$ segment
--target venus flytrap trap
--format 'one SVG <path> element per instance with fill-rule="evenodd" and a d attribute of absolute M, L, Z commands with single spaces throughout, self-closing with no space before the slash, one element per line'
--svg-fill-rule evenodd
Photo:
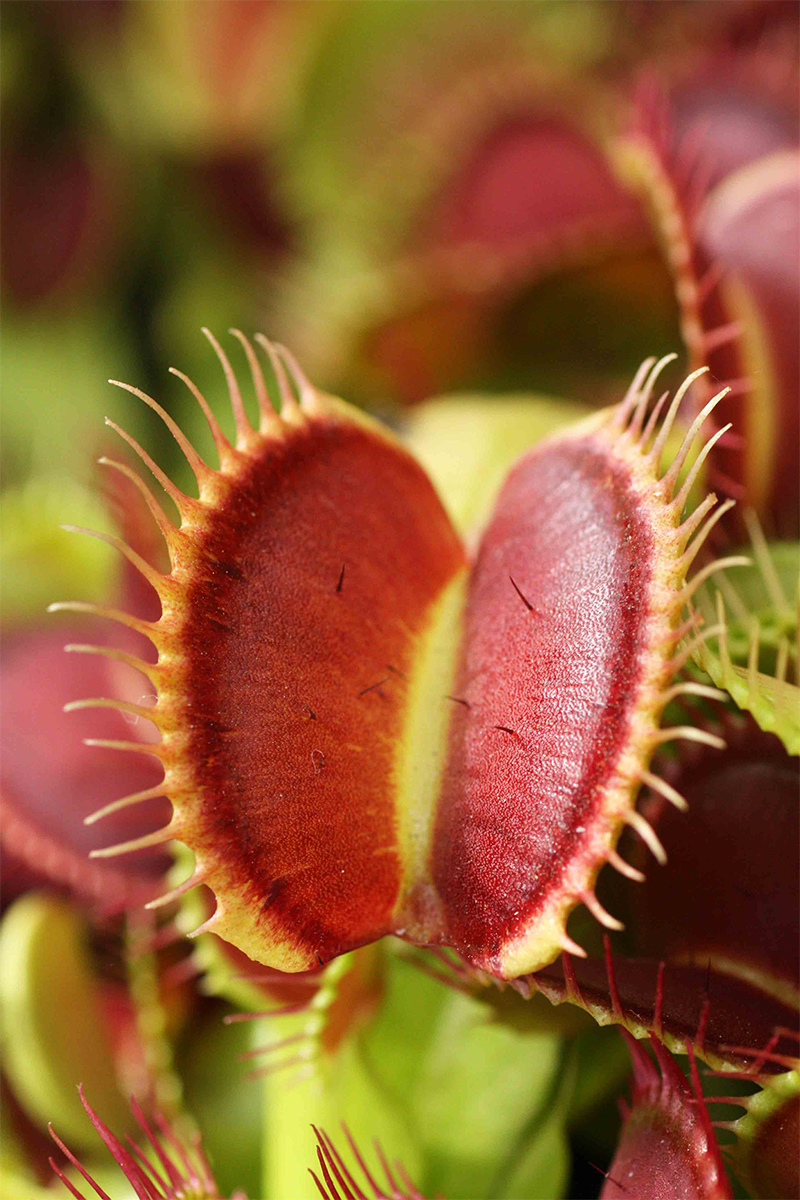
<path fill-rule="evenodd" d="M 480 6 L 210 4 L 206 43 L 178 47 L 189 107 L 173 112 L 162 51 L 191 26 L 191 5 L 166 17 L 133 6 L 109 18 L 107 38 L 73 44 L 69 14 L 11 23 L 29 48 L 14 79 L 39 78 L 36 48 L 87 86 L 71 107 L 64 129 L 124 170 L 135 228 L 146 235 L 131 262 L 108 262 L 66 327 L 90 332 L 94 360 L 156 366 L 162 346 L 181 344 L 188 372 L 166 409 L 127 383 L 108 423 L 127 443 L 119 453 L 100 442 L 122 572 L 111 576 L 106 545 L 76 538 L 63 578 L 80 579 L 62 616 L 31 629 L 34 597 L 68 595 L 25 570 L 50 542 L 46 515 L 97 526 L 80 496 L 79 512 L 55 480 L 21 491 L 20 579 L 4 609 L 0 1014 L 6 1046 L 0 1191 L 11 1200 L 70 1195 L 515 1200 L 564 1195 L 726 1197 L 738 1184 L 755 1198 L 798 1196 L 797 46 L 781 6 L 509 5 L 490 26 Z M 73 355 L 66 370 L 57 312 L 13 313 L 10 446 L 15 471 L 39 470 L 74 442 L 76 379 L 94 408 L 101 379 Z M 208 333 L 217 358 L 190 337 L 201 313 L 223 327 L 240 324 L 258 271 L 269 270 L 268 322 L 315 378 L 366 407 L 394 404 L 402 437 L 311 385 L 291 354 L 233 332 L 249 369 L 244 388 L 236 365 Z M 637 363 L 652 346 L 684 346 L 686 382 L 672 399 L 659 382 L 669 361 L 647 359 L 620 403 Z M 16 145 L 35 147 L 45 104 L 12 94 Z M 635 1072 L 631 1104 L 613 1163 L 612 1097 L 622 1090 L 628 1035 Z M 487 397 L 492 389 L 542 384 L 585 405 L 541 397 Z M 13 154 L 11 215 L 25 220 L 26 161 Z M 175 444 L 148 455 L 144 424 L 160 413 Z M 15 299 L 25 283 L 26 240 L 11 236 Z M 96 109 L 109 129 L 90 139 L 73 109 Z M 285 62 L 265 87 L 251 87 L 259 60 Z M 473 386 L 483 394 L 420 402 L 436 390 Z M 194 1119 L 205 1135 L 211 1169 L 190 1147 Z M 144 100 L 152 121 L 130 121 L 129 93 Z M 196 189 L 224 204 L 224 230 Z M 636 72 L 657 69 L 660 81 L 635 89 Z M 59 195 L 59 167 L 35 196 Z M 215 403 L 220 363 L 230 406 Z M 168 500 L 133 468 L 135 454 Z"/>
<path fill-rule="evenodd" d="M 594 883 L 627 822 L 659 848 L 633 801 L 642 782 L 660 786 L 647 767 L 655 747 L 677 736 L 716 744 L 716 735 L 691 727 L 659 731 L 660 709 L 686 686 L 672 680 L 689 655 L 678 647 L 698 622 L 683 613 L 694 587 L 684 577 L 710 528 L 713 496 L 683 520 L 690 487 L 722 430 L 706 444 L 682 484 L 677 477 L 705 418 L 725 393 L 713 398 L 690 427 L 672 463 L 662 474 L 661 455 L 691 376 L 664 412 L 667 394 L 648 412 L 657 376 L 670 359 L 645 362 L 622 405 L 548 438 L 519 462 L 502 489 L 471 565 L 428 480 L 403 448 L 364 415 L 315 390 L 288 354 L 260 338 L 276 377 L 281 413 L 273 408 L 255 351 L 241 333 L 259 407 L 259 429 L 250 424 L 230 362 L 211 335 L 227 380 L 238 436 L 232 447 L 197 389 L 220 456 L 219 471 L 206 466 L 158 403 L 131 388 L 162 416 L 191 464 L 200 489 L 196 501 L 177 490 L 138 444 L 128 439 L 177 505 L 181 526 L 172 524 L 148 489 L 144 494 L 170 552 L 171 572 L 159 573 L 121 540 L 105 535 L 158 591 L 163 615 L 153 623 L 96 608 L 151 638 L 159 661 L 140 668 L 159 693 L 154 709 L 99 697 L 77 705 L 115 708 L 151 720 L 162 734 L 158 744 L 113 743 L 155 755 L 165 768 L 163 791 L 173 802 L 173 818 L 163 829 L 94 854 L 103 857 L 179 839 L 194 852 L 195 868 L 170 899 L 204 882 L 218 905 L 204 925 L 256 960 L 283 970 L 306 970 L 390 932 L 417 944 L 451 944 L 470 962 L 504 978 L 532 972 L 575 944 L 566 936 L 566 917 L 582 902 L 609 928 L 618 924 L 596 901 Z M 133 795 L 112 803 L 111 810 L 137 802 Z M 549 801 L 531 807 L 532 791 Z"/>
<path fill-rule="evenodd" d="M 218 470 L 206 465 L 157 401 L 124 384 L 162 416 L 196 474 L 198 498 L 179 491 L 137 442 L 118 429 L 176 504 L 181 521 L 175 526 L 143 481 L 125 465 L 104 460 L 137 486 L 166 541 L 171 570 L 161 572 L 122 539 L 102 534 L 157 591 L 162 612 L 156 621 L 85 603 L 53 605 L 109 617 L 148 637 L 159 653 L 156 663 L 118 652 L 158 693 L 154 709 L 99 696 L 71 706 L 111 708 L 154 723 L 160 741 L 94 743 L 154 755 L 165 767 L 162 784 L 108 803 L 88 820 L 115 815 L 163 792 L 174 811 L 165 828 L 95 853 L 101 859 L 178 840 L 192 851 L 193 866 L 150 906 L 169 910 L 180 901 L 210 987 L 254 1009 L 267 1032 L 246 1055 L 265 1078 L 270 1195 L 298 1189 L 301 1130 L 312 1116 L 328 1125 L 344 1112 L 363 1137 L 376 1132 L 415 1168 L 443 1159 L 429 1182 L 455 1195 L 486 1169 L 530 1190 L 542 1167 L 507 1161 L 508 1130 L 535 1118 L 540 1092 L 526 1099 L 521 1080 L 499 1104 L 505 1123 L 463 1179 L 449 1134 L 437 1151 L 432 1116 L 408 1139 L 378 1029 L 399 964 L 383 949 L 355 949 L 391 933 L 417 946 L 452 946 L 463 961 L 461 988 L 485 1005 L 488 980 L 583 1007 L 602 1023 L 619 1020 L 639 1037 L 650 1030 L 680 1051 L 686 1033 L 684 991 L 695 991 L 697 969 L 680 964 L 596 963 L 566 931 L 570 914 L 581 904 L 607 930 L 623 928 L 595 895 L 598 872 L 609 863 L 622 883 L 645 876 L 616 846 L 626 825 L 663 861 L 657 813 L 649 821 L 635 805 L 642 784 L 667 808 L 687 807 L 676 782 L 650 766 L 651 755 L 678 739 L 720 750 L 719 731 L 694 719 L 660 728 L 662 710 L 681 703 L 718 701 L 725 694 L 684 673 L 693 653 L 725 627 L 703 624 L 692 602 L 716 571 L 749 563 L 741 554 L 689 571 L 727 507 L 708 495 L 685 517 L 688 497 L 724 428 L 698 448 L 699 430 L 725 392 L 712 397 L 671 450 L 670 434 L 684 397 L 702 373 L 655 400 L 656 380 L 672 357 L 644 362 L 622 404 L 547 435 L 515 463 L 503 484 L 498 468 L 461 508 L 484 516 L 467 550 L 421 468 L 393 436 L 355 409 L 314 389 L 288 352 L 257 336 L 275 379 L 276 405 L 252 344 L 239 332 L 259 410 L 255 427 L 226 354 L 208 333 L 225 374 L 238 437 L 231 445 L 202 394 L 178 372 L 206 415 L 220 459 Z M 694 1045 L 710 1062 L 725 1066 L 742 997 L 735 989 L 718 1010 L 698 1005 Z M 537 1033 L 505 1047 L 497 1063 L 545 1062 L 558 1037 Z M 758 1011 L 758 1028 L 792 1020 L 791 1010 L 775 1000 Z M 442 1103 L 442 1080 L 417 1092 L 413 1111 Z M 366 1075 L 362 1061 L 375 1035 L 383 1048 Z M 566 1159 L 562 1118 L 554 1128 L 556 1160 Z M 117 657 L 112 647 L 82 644 L 82 651 Z M 513 455 L 498 442 L 504 471 Z"/>
<path fill-rule="evenodd" d="M 94 1130 L 111 1154 L 138 1200 L 222 1200 L 199 1137 L 189 1148 L 178 1138 L 167 1120 L 158 1112 L 154 1118 L 155 1130 L 134 1098 L 130 1100 L 132 1115 L 145 1139 L 145 1153 L 128 1135 L 127 1146 L 120 1141 L 94 1110 L 79 1087 L 80 1100 Z M 51 1137 L 75 1172 L 72 1178 L 51 1158 L 50 1165 L 69 1193 L 78 1200 L 85 1200 L 86 1195 L 72 1180 L 79 1178 L 102 1200 L 109 1200 L 108 1194 L 50 1126 Z M 237 1191 L 229 1200 L 247 1200 L 243 1193 Z"/>
<path fill-rule="evenodd" d="M 773 536 L 796 537 L 798 529 L 798 371 L 797 330 L 800 294 L 795 266 L 800 238 L 800 165 L 795 138 L 786 136 L 785 113 L 756 108 L 754 130 L 760 118 L 765 126 L 727 162 L 714 146 L 702 109 L 678 131 L 676 110 L 662 87 L 647 80 L 638 91 L 629 130 L 613 138 L 608 152 L 622 179 L 646 199 L 674 284 L 683 340 L 692 369 L 708 364 L 710 374 L 698 382 L 695 399 L 700 406 L 709 398 L 714 380 L 726 381 L 730 396 L 722 412 L 733 422 L 733 432 L 721 440 L 708 467 L 710 484 L 748 502 Z M 773 255 L 779 241 L 782 253 Z"/>
<path fill-rule="evenodd" d="M 657 1067 L 637 1041 L 623 1031 L 633 1062 L 633 1082 L 630 1106 L 624 1104 L 622 1137 L 601 1193 L 602 1199 L 646 1195 L 658 1200 L 684 1195 L 701 1196 L 706 1200 L 729 1200 L 732 1194 L 704 1098 L 690 1043 L 687 1047 L 691 1074 L 691 1089 L 673 1058 L 656 1037 L 650 1037 Z"/>

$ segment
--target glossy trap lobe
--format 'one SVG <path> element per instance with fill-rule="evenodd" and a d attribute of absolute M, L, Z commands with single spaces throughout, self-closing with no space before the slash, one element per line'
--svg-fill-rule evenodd
<path fill-rule="evenodd" d="M 732 1194 L 703 1096 L 695 1063 L 691 1055 L 692 1089 L 688 1084 L 671 1055 L 655 1037 L 650 1040 L 659 1067 L 654 1064 L 642 1047 L 625 1033 L 633 1064 L 634 1076 L 630 1108 L 626 1107 L 621 1139 L 601 1194 L 603 1200 L 648 1196 L 652 1200 L 730 1200 Z"/>
<path fill-rule="evenodd" d="M 195 873 L 171 894 L 205 881 L 217 897 L 217 910 L 205 924 L 255 960 L 285 970 L 305 970 L 393 930 L 404 885 L 398 793 L 405 781 L 401 759 L 415 661 L 440 595 L 463 568 L 462 546 L 427 478 L 409 454 L 379 426 L 311 387 L 290 358 L 263 342 L 278 382 L 282 415 L 275 414 L 251 343 L 240 337 L 252 370 L 260 415 L 258 432 L 249 423 L 232 367 L 211 337 L 227 378 L 238 434 L 236 447 L 228 444 L 203 398 L 186 379 L 209 419 L 222 464 L 217 472 L 206 466 L 156 402 L 137 392 L 164 417 L 198 478 L 199 500 L 182 495 L 134 443 L 134 447 L 180 509 L 181 527 L 175 528 L 148 492 L 149 502 L 169 546 L 172 572 L 164 576 L 137 562 L 162 599 L 162 618 L 140 627 L 158 647 L 158 703 L 151 715 L 163 738 L 152 750 L 165 766 L 165 791 L 175 806 L 171 823 L 145 840 L 153 843 L 179 837 L 195 852 Z"/>
<path fill-rule="evenodd" d="M 643 430 L 645 410 L 661 364 L 647 363 L 622 406 L 542 442 L 513 469 L 496 504 L 471 574 L 457 693 L 469 703 L 455 714 L 433 849 L 434 879 L 443 901 L 448 942 L 474 964 L 507 978 L 545 965 L 570 944 L 565 932 L 567 914 L 583 901 L 609 929 L 620 925 L 598 905 L 593 889 L 599 868 L 611 858 L 623 822 L 638 820 L 632 805 L 659 735 L 658 719 L 676 665 L 673 656 L 684 598 L 681 587 L 693 550 L 685 554 L 687 540 L 713 502 L 709 500 L 685 526 L 680 523 L 688 486 L 673 494 L 678 470 L 698 429 L 693 427 L 669 472 L 660 479 L 659 456 L 680 395 L 652 445 L 653 421 Z"/>
<path fill-rule="evenodd" d="M 416 464 L 355 425 L 328 420 L 262 451 L 198 543 L 198 553 L 214 568 L 202 570 L 187 594 L 188 618 L 182 634 L 188 668 L 185 716 L 191 731 L 186 748 L 190 761 L 206 764 L 199 785 L 213 802 L 204 807 L 196 836 L 226 862 L 242 864 L 236 885 L 246 903 L 280 921 L 323 959 L 383 934 L 391 926 L 401 870 L 396 842 L 393 785 L 394 747 L 402 736 L 407 680 L 412 667 L 413 640 L 423 629 L 428 605 L 459 560 L 459 548 Z"/>
<path fill-rule="evenodd" d="M 437 830 L 437 885 L 447 897 L 451 931 L 463 953 L 486 961 L 497 954 L 524 914 L 527 922 L 538 917 L 553 889 L 558 889 L 575 852 L 576 828 L 589 825 L 599 805 L 598 787 L 616 765 L 629 733 L 628 702 L 640 681 L 639 642 L 648 611 L 653 536 L 630 497 L 626 470 L 587 441 L 579 440 L 530 457 L 513 472 L 499 500 L 473 572 L 466 624 L 467 649 L 457 689 L 472 705 L 454 716 L 453 747 Z"/>

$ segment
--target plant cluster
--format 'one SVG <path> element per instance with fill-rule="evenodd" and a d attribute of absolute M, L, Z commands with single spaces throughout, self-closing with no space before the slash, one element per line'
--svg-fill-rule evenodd
<path fill-rule="evenodd" d="M 103 1200 L 346 1200 L 795 1197 L 800 1189 L 800 686 L 798 644 L 800 542 L 800 235 L 796 7 L 780 3 L 332 2 L 6 5 L 2 280 L 5 298 L 2 874 L 0 1009 L 3 1034 L 1 1192 L 11 1200 L 41 1200 L 59 1190 Z M 126 370 L 149 387 L 118 382 L 102 434 L 98 378 Z M 168 389 L 163 361 L 181 347 L 189 368 Z"/>

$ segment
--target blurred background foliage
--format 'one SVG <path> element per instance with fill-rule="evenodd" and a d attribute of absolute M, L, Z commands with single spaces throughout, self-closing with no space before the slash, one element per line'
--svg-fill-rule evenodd
<path fill-rule="evenodd" d="M 757 37 L 771 3 L 535 2 L 282 0 L 42 1 L 3 5 L 2 250 L 3 340 L 3 478 L 8 488 L 54 473 L 89 482 L 107 414 L 163 452 L 166 467 L 182 470 L 169 439 L 142 405 L 104 383 L 109 376 L 135 382 L 160 397 L 205 450 L 209 441 L 188 394 L 166 378 L 167 365 L 179 365 L 212 397 L 220 385 L 217 368 L 197 329 L 260 328 L 289 343 L 316 382 L 381 412 L 451 389 L 542 390 L 597 404 L 607 402 L 645 354 L 680 344 L 672 286 L 639 203 L 617 183 L 602 153 L 603 140 L 622 124 L 630 84 L 644 68 L 662 71 L 676 86 L 694 78 L 715 44 Z"/>

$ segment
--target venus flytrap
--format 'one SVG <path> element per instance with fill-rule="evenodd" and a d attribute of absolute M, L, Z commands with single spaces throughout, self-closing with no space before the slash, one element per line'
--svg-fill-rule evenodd
<path fill-rule="evenodd" d="M 669 403 L 656 382 L 670 357 L 644 362 L 622 404 L 552 432 L 521 457 L 504 481 L 495 466 L 455 510 L 483 514 L 466 550 L 427 478 L 399 441 L 357 410 L 314 389 L 288 352 L 258 337 L 274 380 L 273 392 L 251 343 L 236 332 L 251 370 L 258 423 L 251 423 L 232 365 L 209 333 L 226 378 L 237 434 L 234 445 L 222 433 L 210 405 L 182 375 L 207 418 L 221 465 L 209 468 L 158 403 L 129 387 L 158 412 L 181 446 L 198 482 L 198 498 L 182 493 L 134 440 L 119 430 L 175 502 L 181 523 L 175 525 L 143 482 L 122 466 L 137 484 L 164 537 L 171 561 L 160 572 L 125 542 L 105 535 L 159 593 L 161 617 L 146 622 L 123 612 L 93 609 L 145 634 L 158 649 L 158 662 L 137 664 L 159 693 L 155 707 L 147 709 L 161 740 L 140 747 L 163 765 L 173 816 L 164 829 L 94 853 L 104 858 L 178 839 L 194 853 L 189 875 L 179 880 L 156 903 L 195 912 L 194 928 L 204 965 L 215 962 L 214 988 L 252 1003 L 252 984 L 267 994 L 263 1027 L 269 1032 L 249 1054 L 267 1079 L 267 1188 L 272 1195 L 300 1188 L 298 1140 L 309 1119 L 329 1125 L 340 1110 L 363 1136 L 405 1145 L 404 1158 L 420 1177 L 458 1188 L 458 1152 L 440 1178 L 419 1174 L 437 1159 L 428 1124 L 404 1134 L 396 1084 L 383 1080 L 380 1055 L 364 1075 L 364 1058 L 398 965 L 381 949 L 365 975 L 360 946 L 391 933 L 415 945 L 452 945 L 466 964 L 466 988 L 484 1001 L 486 981 L 510 979 L 523 996 L 539 991 L 683 1048 L 674 979 L 692 991 L 692 968 L 670 963 L 638 981 L 626 960 L 595 973 L 566 920 L 580 904 L 607 930 L 622 924 L 601 903 L 594 889 L 606 863 L 629 880 L 645 877 L 616 847 L 629 825 L 660 860 L 658 830 L 634 805 L 642 783 L 663 805 L 685 808 L 676 784 L 651 767 L 650 758 L 676 739 L 721 748 L 719 733 L 690 717 L 659 729 L 662 709 L 722 695 L 683 674 L 688 660 L 720 627 L 702 627 L 691 601 L 720 568 L 750 562 L 745 556 L 705 563 L 685 582 L 724 507 L 709 496 L 687 515 L 683 511 L 721 429 L 696 452 L 699 429 L 724 393 L 711 399 L 671 451 L 668 438 L 695 371 Z M 716 1009 L 710 1024 L 701 1004 L 694 1046 L 718 1065 L 729 1037 Z M 311 995 L 288 994 L 280 972 L 308 976 Z M 137 706 L 98 696 L 75 707 L 116 708 L 143 717 Z M 502 1146 L 487 1147 L 484 1169 L 500 1171 Z M 121 812 L 140 802 L 136 794 L 112 802 L 102 812 Z M 508 1114 L 526 1118 L 527 1103 L 518 1088 Z M 502 439 L 494 449 L 505 471 L 514 456 Z M 650 1018 L 641 1015 L 642 982 L 654 1002 Z M 425 1092 L 418 1092 L 411 1111 L 425 1112 Z M 137 749 L 137 743 L 105 741 L 110 748 Z M 741 995 L 725 1001 L 734 1020 Z"/>
<path fill-rule="evenodd" d="M 686 655 L 676 648 L 697 622 L 682 612 L 692 590 L 683 585 L 715 498 L 709 497 L 684 521 L 683 507 L 715 434 L 678 487 L 678 474 L 716 397 L 695 421 L 664 474 L 660 457 L 690 378 L 669 407 L 647 408 L 664 361 L 644 363 L 623 403 L 541 443 L 519 462 L 502 489 L 471 564 L 427 479 L 402 447 L 357 411 L 316 391 L 289 356 L 260 338 L 278 383 L 280 414 L 273 407 L 251 343 L 237 333 L 247 355 L 259 408 L 258 430 L 250 424 L 229 359 L 209 334 L 226 376 L 237 429 L 237 445 L 230 445 L 197 389 L 220 455 L 220 470 L 208 468 L 157 402 L 133 389 L 163 416 L 197 475 L 198 500 L 179 492 L 139 446 L 128 439 L 179 507 L 181 526 L 173 526 L 149 491 L 144 495 L 168 545 L 172 570 L 161 574 L 118 538 L 108 538 L 158 591 L 163 615 L 153 623 L 106 612 L 152 639 L 159 662 L 142 668 L 160 694 L 153 710 L 103 698 L 79 703 L 146 715 L 162 733 L 159 743 L 137 747 L 161 760 L 174 816 L 164 829 L 94 854 L 105 856 L 180 839 L 195 852 L 194 872 L 169 894 L 173 899 L 202 882 L 216 894 L 217 908 L 203 925 L 270 967 L 301 971 L 390 932 L 418 944 L 451 944 L 470 962 L 504 978 L 531 972 L 574 945 L 565 932 L 567 915 L 582 902 L 609 928 L 618 925 L 596 900 L 593 884 L 626 822 L 650 836 L 633 803 L 655 747 L 676 736 L 715 742 L 704 730 L 658 730 L 658 717 Z"/>
<path fill-rule="evenodd" d="M 145 1152 L 129 1137 L 124 1145 L 96 1113 L 79 1087 L 80 1100 L 96 1133 L 110 1152 L 138 1200 L 222 1200 L 199 1137 L 189 1146 L 184 1144 L 161 1114 L 156 1113 L 152 1125 L 134 1098 L 131 1102 L 132 1114 L 145 1140 Z M 93 1193 L 103 1200 L 108 1200 L 108 1195 L 50 1125 L 51 1137 L 73 1170 L 69 1175 L 51 1158 L 50 1165 L 69 1193 L 78 1200 Z M 237 1190 L 229 1200 L 247 1200 L 243 1193 Z M 77 1186 L 77 1182 L 92 1189 L 86 1194 Z"/>
<path fill-rule="evenodd" d="M 800 317 L 800 285 L 795 268 L 800 237 L 800 165 L 795 138 L 787 135 L 786 112 L 753 103 L 753 132 L 761 121 L 765 126 L 726 163 L 708 128 L 713 122 L 713 101 L 705 114 L 702 100 L 689 120 L 663 88 L 649 80 L 638 90 L 630 128 L 613 138 L 608 152 L 620 175 L 647 203 L 674 285 L 683 341 L 691 368 L 708 365 L 710 374 L 698 383 L 694 400 L 702 406 L 719 380 L 729 387 L 729 398 L 721 411 L 734 425 L 733 433 L 720 441 L 709 464 L 709 483 L 747 502 L 772 536 L 795 538 L 798 530 L 798 321 Z M 737 512 L 727 523 L 741 535 Z"/>
<path fill-rule="evenodd" d="M 271 388 L 251 342 L 237 332 L 249 366 L 259 413 L 253 424 L 227 356 L 209 334 L 226 376 L 237 438 L 231 444 L 199 389 L 178 371 L 208 422 L 221 465 L 210 468 L 155 400 L 123 384 L 163 416 L 197 478 L 198 498 L 181 491 L 134 440 L 115 426 L 175 502 L 181 520 L 176 526 L 142 480 L 125 463 L 110 463 L 143 497 L 167 543 L 169 570 L 118 537 L 105 536 L 156 591 L 162 607 L 157 620 L 83 604 L 56 605 L 112 617 L 155 644 L 155 664 L 105 645 L 79 647 L 139 670 L 158 694 L 155 708 L 100 695 L 69 707 L 113 709 L 157 727 L 159 742 L 92 738 L 93 745 L 153 755 L 165 769 L 164 783 L 111 801 L 89 819 L 126 814 L 164 790 L 174 809 L 166 827 L 94 853 L 106 859 L 178 838 L 194 853 L 192 871 L 153 903 L 168 908 L 202 883 L 216 898 L 198 917 L 199 946 L 231 947 L 273 971 L 320 972 L 331 959 L 392 932 L 414 945 L 453 946 L 473 974 L 515 980 L 523 995 L 537 989 L 680 1043 L 680 1022 L 664 1000 L 664 975 L 648 976 L 653 1015 L 636 1010 L 637 984 L 624 960 L 605 988 L 566 923 L 578 908 L 612 932 L 621 929 L 614 904 L 597 898 L 596 879 L 605 863 L 632 881 L 644 875 L 616 845 L 626 824 L 662 860 L 657 828 L 635 804 L 641 784 L 664 806 L 685 807 L 683 792 L 650 758 L 676 739 L 720 748 L 719 732 L 689 709 L 687 721 L 673 720 L 675 704 L 721 698 L 705 681 L 686 677 L 687 664 L 715 637 L 726 643 L 725 613 L 703 624 L 697 609 L 720 569 L 744 566 L 742 554 L 712 562 L 708 547 L 728 507 L 707 496 L 686 517 L 683 510 L 727 435 L 727 425 L 698 445 L 700 427 L 727 393 L 706 392 L 703 371 L 694 371 L 671 403 L 654 389 L 668 359 L 643 363 L 623 404 L 548 433 L 517 461 L 502 438 L 471 496 L 453 499 L 457 533 L 428 480 L 401 444 L 373 421 L 310 385 L 289 353 L 257 337 L 268 359 Z M 322 1033 L 298 1010 L 300 1030 L 277 1039 L 297 1059 Z M 669 438 L 684 396 L 695 419 L 681 441 Z M 698 1022 L 697 1046 L 718 1058 L 726 1035 L 715 1027 L 710 1042 Z M 694 967 L 669 961 L 668 980 Z M 775 671 L 792 651 L 783 638 Z M 562 974 L 550 965 L 562 951 Z"/>
<path fill-rule="evenodd" d="M 688 1045 L 691 1080 L 691 1089 L 672 1057 L 655 1037 L 651 1039 L 657 1066 L 633 1038 L 623 1033 L 629 1046 L 634 1072 L 630 1106 L 624 1105 L 622 1137 L 601 1194 L 604 1199 L 646 1194 L 656 1200 L 669 1200 L 682 1194 L 701 1197 L 705 1200 L 729 1200 L 732 1194 L 703 1095 L 695 1061 Z"/>
<path fill-rule="evenodd" d="M 105 571 L 49 632 L 4 625 L 2 819 L 4 903 L 33 883 L 70 896 L 25 895 L 4 914 L 0 944 L 6 1075 L 21 1111 L 0 1191 L 29 1200 L 61 1179 L 71 1194 L 214 1197 L 490 1197 L 731 1194 L 700 1088 L 730 1090 L 720 1124 L 735 1136 L 729 1167 L 753 1197 L 797 1196 L 798 830 L 797 544 L 766 539 L 797 536 L 798 357 L 796 47 L 781 6 L 509 5 L 490 26 L 479 6 L 352 6 L 242 5 L 226 0 L 187 42 L 189 8 L 164 15 L 136 5 L 112 18 L 110 41 L 66 43 L 87 95 L 124 139 L 153 150 L 127 183 L 138 227 L 159 223 L 143 264 L 110 272 L 151 366 L 170 342 L 191 365 L 176 419 L 130 384 L 114 394 L 160 412 L 186 461 L 176 465 L 120 407 L 111 424 L 166 491 L 167 502 L 115 451 L 101 459 L 123 500 L 114 545 L 124 554 L 122 585 Z M 11 463 L 61 461 L 77 425 L 63 397 L 97 393 L 81 354 L 65 360 L 55 312 L 29 326 L 15 317 Z M 205 364 L 185 342 L 200 313 L 241 321 L 260 254 L 270 261 L 268 322 L 318 380 L 365 405 L 403 405 L 401 438 L 310 384 L 288 350 L 235 333 L 250 375 L 245 388 L 216 340 Z M 633 1037 L 634 1091 L 615 1162 L 581 1191 L 580 1161 L 611 1163 L 611 1140 L 594 1142 L 592 1106 L 620 1091 L 622 1037 Z M 175 1117 L 181 1094 L 206 1133 L 213 1174 L 154 1123 L 157 1108 Z M 529 380 L 591 404 L 485 395 L 416 404 L 437 388 L 527 386 Z M 683 344 L 688 379 L 673 400 L 658 382 L 669 362 L 647 360 L 621 403 L 627 380 L 648 348 Z M 118 336 L 95 302 L 77 320 L 96 354 L 128 373 Z M 118 1138 L 133 1125 L 122 1096 L 133 1090 L 155 1172 Z M 34 509 L 91 526 L 51 480 Z M 120 947 L 118 926 L 146 904 L 151 944 Z M 224 230 L 210 225 L 191 197 L 201 177 L 225 209 Z M 116 1157 L 124 1182 L 95 1157 L 91 1125 Z M 176 74 L 160 70 L 170 45 L 187 103 L 168 105 Z M 18 614 L 49 588 L 20 576 Z M 63 1141 L 43 1155 L 35 1137 L 51 1116 Z M 631 73 L 657 66 L 664 82 L 636 94 Z M 190 163 L 157 160 L 165 145 L 193 147 Z M 276 271 L 274 253 L 297 218 L 297 240 Z M 111 980 L 126 1019 L 95 1001 Z M 285 207 L 272 216 L 267 199 L 273 175 Z M 690 1088 L 671 1059 L 689 1050 Z M 221 362 L 231 407 L 215 403 Z M 107 547 L 82 542 L 88 564 Z M 79 1103 L 79 1081 L 101 1116 Z M 25 238 L 11 256 L 25 269 Z"/>

